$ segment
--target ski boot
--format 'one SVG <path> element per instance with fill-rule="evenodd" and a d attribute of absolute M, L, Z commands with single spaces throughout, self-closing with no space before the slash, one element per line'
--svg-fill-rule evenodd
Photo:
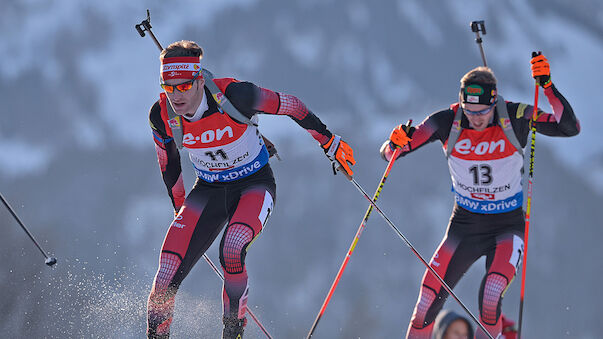
<path fill-rule="evenodd" d="M 246 318 L 240 319 L 233 317 L 224 317 L 223 320 L 224 326 L 222 338 L 225 339 L 243 339 L 244 326 L 246 325 Z"/>

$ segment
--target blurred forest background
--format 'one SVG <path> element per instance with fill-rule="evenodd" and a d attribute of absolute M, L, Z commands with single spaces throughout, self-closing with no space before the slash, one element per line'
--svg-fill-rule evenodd
<path fill-rule="evenodd" d="M 603 149 L 597 126 L 603 123 L 598 101 L 603 75 L 603 2 L 592 0 L 568 1 L 452 1 L 268 0 L 84 2 L 69 1 L 7 0 L 0 11 L 0 91 L 3 103 L 0 121 L 0 190 L 44 247 L 60 260 L 51 270 L 7 211 L 0 212 L 2 231 L 0 238 L 0 334 L 12 338 L 140 338 L 144 336 L 146 299 L 157 267 L 160 246 L 173 214 L 160 174 L 148 121 L 148 111 L 160 92 L 158 51 L 149 38 L 141 38 L 134 29 L 150 9 L 154 32 L 164 45 L 180 39 L 196 40 L 205 50 L 204 64 L 217 76 L 236 77 L 270 89 L 299 96 L 334 132 L 341 135 L 353 146 L 357 161 L 355 178 L 372 194 L 386 165 L 377 152 L 393 126 L 412 118 L 417 123 L 429 114 L 456 101 L 460 76 L 482 62 L 468 22 L 485 19 L 484 47 L 489 64 L 498 76 L 500 91 L 508 100 L 533 103 L 533 85 L 529 65 L 531 51 L 541 49 L 551 62 L 552 80 L 572 105 L 582 123 L 582 134 L 569 140 L 538 136 L 524 323 L 525 338 L 599 338 L 603 332 L 599 290 L 602 281 Z M 251 246 L 247 260 L 251 289 L 249 304 L 276 338 L 303 338 L 309 330 L 368 205 L 344 176 L 333 176 L 328 162 L 312 137 L 285 117 L 260 117 L 260 130 L 277 144 L 283 161 L 271 161 L 279 187 L 276 208 L 262 236 Z M 415 303 L 424 267 L 378 215 L 374 212 L 314 337 L 318 338 L 379 338 L 404 336 Z M 430 145 L 396 163 L 378 203 L 423 255 L 429 258 L 442 238 L 453 204 L 448 169 L 439 144 Z M 174 338 L 218 337 L 221 329 L 221 281 L 204 261 L 200 261 L 180 288 L 172 334 Z M 477 312 L 477 295 L 485 264 L 481 258 L 455 289 L 472 311 Z M 506 294 L 502 310 L 513 319 L 518 317 L 520 275 Z M 183 159 L 187 189 L 195 179 L 187 160 Z M 263 337 L 251 320 L 246 331 L 246 338 Z M 218 264 L 217 243 L 207 253 Z M 444 306 L 461 312 L 452 298 Z M 544 95 L 539 106 L 551 112 Z"/>

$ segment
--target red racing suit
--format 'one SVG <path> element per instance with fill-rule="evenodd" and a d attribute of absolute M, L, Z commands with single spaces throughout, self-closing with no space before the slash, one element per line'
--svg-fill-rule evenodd
<path fill-rule="evenodd" d="M 538 133 L 550 136 L 570 137 L 579 133 L 580 125 L 569 103 L 553 85 L 543 91 L 553 109 L 552 115 L 539 110 L 535 121 L 531 121 L 533 107 L 523 103 L 505 102 L 510 121 L 502 121 L 496 112 L 491 123 L 484 131 L 473 130 L 463 115 L 460 126 L 462 130 L 455 145 L 448 145 L 448 138 L 453 125 L 455 114 L 461 114 L 457 104 L 429 116 L 417 127 L 412 135 L 412 141 L 403 148 L 401 156 L 414 151 L 426 144 L 438 140 L 442 143 L 445 154 L 448 147 L 454 147 L 448 159 L 455 197 L 455 204 L 445 237 L 429 263 L 452 289 L 473 263 L 482 256 L 486 256 L 486 274 L 482 281 L 479 293 L 480 321 L 495 339 L 502 329 L 501 314 L 501 303 L 505 292 L 515 275 L 523 254 L 524 225 L 522 179 L 524 160 L 521 154 L 511 143 L 503 132 L 501 125 L 510 123 L 522 148 L 526 146 L 532 123 Z M 432 273 L 426 270 L 421 285 L 420 294 L 407 333 L 407 338 L 431 338 L 434 320 L 444 303 L 448 294 Z M 381 154 L 388 161 L 394 151 L 386 144 Z M 476 332 L 476 338 L 487 338 L 479 328 Z"/>
<path fill-rule="evenodd" d="M 175 295 L 182 281 L 226 225 L 220 245 L 220 260 L 225 279 L 223 290 L 224 318 L 244 319 L 246 302 L 249 288 L 245 260 L 248 248 L 261 232 L 273 208 L 276 195 L 276 187 L 268 159 L 268 151 L 256 126 L 237 122 L 228 115 L 220 112 L 219 108 L 208 89 L 204 88 L 208 108 L 199 120 L 193 122 L 183 119 L 183 148 L 187 150 L 198 178 L 190 193 L 186 198 L 182 178 L 179 151 L 174 141 L 166 106 L 166 98 L 163 92 L 150 111 L 150 121 L 162 176 L 177 215 L 168 229 L 161 251 L 159 266 L 148 301 L 148 338 L 164 338 L 168 336 L 174 308 Z M 255 122 L 257 113 L 288 116 L 305 129 L 322 145 L 328 142 L 332 135 L 321 121 L 296 97 L 261 88 L 249 82 L 240 82 L 231 78 L 214 79 L 214 82 L 240 112 Z"/>

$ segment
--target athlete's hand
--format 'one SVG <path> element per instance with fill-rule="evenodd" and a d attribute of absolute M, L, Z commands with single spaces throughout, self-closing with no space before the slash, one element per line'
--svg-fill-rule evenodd
<path fill-rule="evenodd" d="M 330 140 L 326 144 L 322 145 L 323 148 L 327 157 L 332 161 L 334 166 L 338 165 L 342 171 L 344 171 L 347 176 L 351 177 L 354 174 L 350 167 L 355 164 L 355 160 L 353 154 L 353 150 L 345 141 L 341 140 L 340 136 L 333 134 Z"/>
<path fill-rule="evenodd" d="M 403 147 L 408 144 L 412 140 L 411 136 L 414 132 L 415 128 L 407 124 L 400 124 L 393 129 L 390 135 L 389 140 L 393 145 L 392 149 L 395 149 L 395 147 Z"/>
<path fill-rule="evenodd" d="M 411 137 L 416 128 L 411 126 L 413 120 L 409 120 L 406 124 L 402 124 L 395 127 L 392 131 L 390 135 L 389 139 L 384 142 L 380 149 L 380 155 L 384 160 L 389 161 L 394 152 L 397 148 L 406 146 L 412 139 Z"/>
<path fill-rule="evenodd" d="M 532 72 L 532 76 L 537 82 L 541 87 L 546 88 L 550 87 L 552 83 L 550 77 L 550 66 L 546 57 L 539 52 L 532 52 L 531 67 Z"/>

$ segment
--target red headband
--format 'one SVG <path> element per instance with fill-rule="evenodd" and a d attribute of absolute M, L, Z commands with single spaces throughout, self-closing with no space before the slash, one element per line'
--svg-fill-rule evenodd
<path fill-rule="evenodd" d="M 193 79 L 194 75 L 201 69 L 201 65 L 199 57 L 170 57 L 168 58 L 163 58 L 161 62 L 161 67 L 160 71 L 162 80 L 164 81 L 172 79 Z M 203 76 L 200 74 L 201 78 Z"/>

